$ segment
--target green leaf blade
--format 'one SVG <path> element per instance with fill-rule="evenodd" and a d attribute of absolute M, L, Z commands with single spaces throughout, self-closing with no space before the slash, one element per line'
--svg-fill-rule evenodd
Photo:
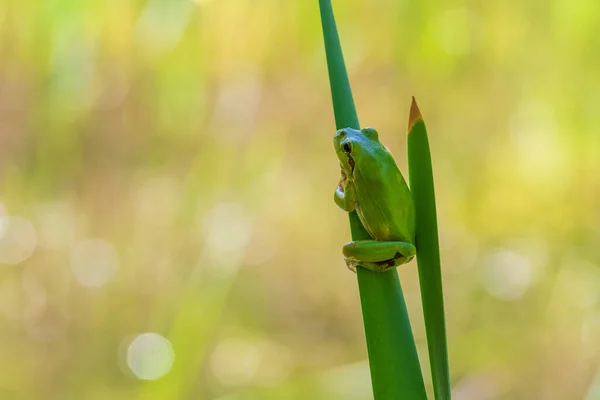
<path fill-rule="evenodd" d="M 410 189 L 414 200 L 417 224 L 416 233 L 417 260 L 426 332 L 434 391 L 436 400 L 451 400 L 451 395 L 443 293 L 435 195 L 432 164 L 427 131 L 423 118 L 413 97 L 410 114 L 407 142 Z"/>

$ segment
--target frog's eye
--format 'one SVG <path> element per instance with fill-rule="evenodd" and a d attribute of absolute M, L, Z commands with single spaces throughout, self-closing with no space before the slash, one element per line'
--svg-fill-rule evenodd
<path fill-rule="evenodd" d="M 361 130 L 362 133 L 369 137 L 373 139 L 378 139 L 378 135 L 377 131 L 373 128 L 369 127 L 366 127 Z"/>
<path fill-rule="evenodd" d="M 342 146 L 344 152 L 346 153 L 350 153 L 351 151 L 351 146 L 350 142 L 345 142 Z"/>

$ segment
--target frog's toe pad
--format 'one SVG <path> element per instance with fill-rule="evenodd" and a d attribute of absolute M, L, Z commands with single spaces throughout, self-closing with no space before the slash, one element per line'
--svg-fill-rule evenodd
<path fill-rule="evenodd" d="M 352 272 L 356 273 L 356 268 L 358 264 L 359 263 L 355 260 L 348 258 L 344 258 L 346 265 Z"/>

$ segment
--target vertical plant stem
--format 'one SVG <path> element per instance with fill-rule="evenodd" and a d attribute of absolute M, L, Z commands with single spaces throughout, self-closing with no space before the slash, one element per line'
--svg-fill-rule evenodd
<path fill-rule="evenodd" d="M 383 273 L 375 272 L 362 268 L 358 268 L 357 274 L 374 396 L 375 400 L 406 399 L 412 400 L 427 399 L 415 344 L 400 283 L 395 269 Z M 330 0 L 319 0 L 333 105 L 337 130 L 348 127 L 360 129 L 338 35 Z M 356 212 L 349 213 L 352 240 L 371 239 L 360 222 Z"/>
<path fill-rule="evenodd" d="M 433 176 L 430 151 L 426 127 L 423 118 L 413 97 L 410 113 L 407 140 L 409 175 L 410 187 L 415 204 L 416 220 L 416 241 L 418 269 L 427 339 L 434 391 L 436 400 L 451 400 L 451 393 L 445 321 L 438 233 Z"/>

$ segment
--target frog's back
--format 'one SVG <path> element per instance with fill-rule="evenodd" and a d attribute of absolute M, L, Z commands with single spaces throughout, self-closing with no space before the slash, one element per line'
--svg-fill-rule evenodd
<path fill-rule="evenodd" d="M 384 147 L 383 154 L 379 153 L 377 158 L 384 157 L 387 161 L 379 164 L 373 168 L 360 169 L 354 172 L 360 174 L 360 179 L 368 184 L 356 186 L 357 200 L 357 212 L 364 227 L 374 239 L 382 241 L 399 241 L 414 243 L 415 231 L 415 221 L 414 204 L 407 184 L 391 155 Z"/>

